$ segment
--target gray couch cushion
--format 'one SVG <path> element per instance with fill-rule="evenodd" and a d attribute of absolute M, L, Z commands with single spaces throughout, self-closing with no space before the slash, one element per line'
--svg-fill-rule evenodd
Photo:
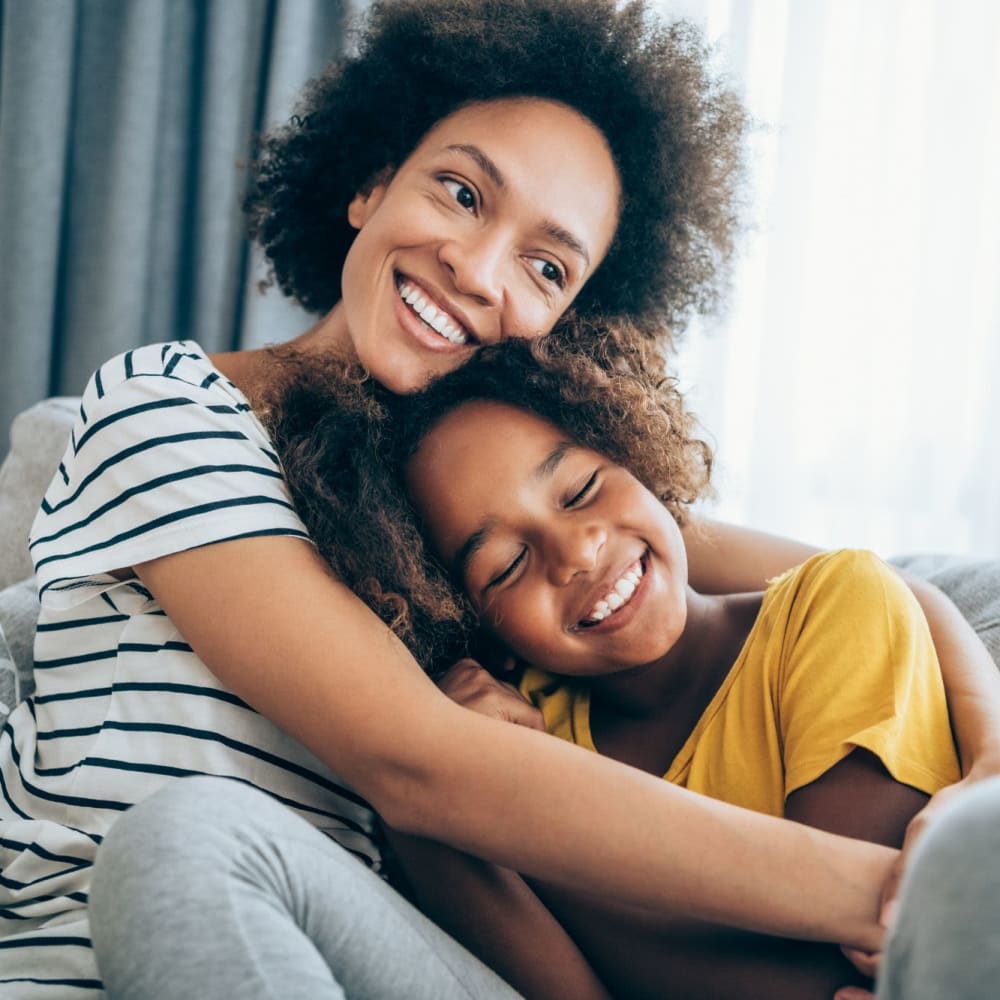
<path fill-rule="evenodd" d="M 41 499 L 63 455 L 79 406 L 79 400 L 70 396 L 42 401 L 19 415 L 12 425 L 10 450 L 0 469 L 0 589 L 32 575 L 33 569 L 27 548 L 27 535 Z"/>
<path fill-rule="evenodd" d="M 892 564 L 932 583 L 945 593 L 955 604 L 977 632 L 995 661 L 1000 667 L 1000 560 L 978 560 L 947 555 L 909 555 L 891 559 Z"/>

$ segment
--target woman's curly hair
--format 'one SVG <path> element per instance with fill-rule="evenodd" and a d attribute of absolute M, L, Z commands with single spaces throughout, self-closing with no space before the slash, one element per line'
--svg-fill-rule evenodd
<path fill-rule="evenodd" d="M 577 443 L 598 452 L 630 471 L 683 523 L 688 505 L 708 492 L 712 455 L 673 380 L 652 377 L 642 368 L 621 366 L 619 351 L 612 346 L 604 363 L 589 348 L 593 340 L 634 342 L 634 332 L 589 327 L 585 320 L 566 318 L 551 337 L 484 348 L 468 363 L 413 396 L 394 397 L 353 366 L 335 362 L 321 375 L 313 363 L 299 365 L 284 394 L 279 417 L 272 429 L 295 503 L 320 551 L 336 572 L 393 629 L 430 673 L 443 669 L 464 652 L 477 624 L 472 608 L 426 545 L 404 487 L 405 466 L 431 429 L 448 413 L 473 399 L 500 402 L 531 412 L 553 423 Z"/>
<path fill-rule="evenodd" d="M 394 0 L 370 5 L 356 55 L 338 60 L 308 86 L 292 121 L 262 140 L 245 205 L 252 234 L 263 247 L 280 288 L 312 312 L 325 313 L 339 301 L 341 268 L 354 235 L 345 213 L 354 194 L 370 189 L 378 175 L 401 164 L 435 124 L 469 102 L 515 97 L 537 97 L 562 102 L 589 118 L 606 137 L 621 178 L 624 199 L 617 234 L 606 258 L 575 301 L 579 314 L 630 318 L 659 339 L 682 329 L 691 312 L 715 308 L 725 287 L 739 219 L 738 196 L 743 174 L 743 145 L 749 119 L 734 92 L 709 69 L 710 53 L 696 28 L 686 23 L 660 24 L 639 0 L 621 6 L 614 0 Z"/>

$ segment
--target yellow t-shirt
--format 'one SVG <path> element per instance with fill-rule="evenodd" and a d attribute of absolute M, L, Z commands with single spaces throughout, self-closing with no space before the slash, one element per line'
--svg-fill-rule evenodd
<path fill-rule="evenodd" d="M 869 551 L 842 550 L 815 556 L 770 583 L 755 623 L 738 658 L 664 776 L 666 780 L 725 801 L 773 815 L 783 816 L 786 796 L 821 776 L 858 746 L 875 754 L 896 780 L 930 794 L 961 777 L 938 662 L 926 621 L 916 600 L 894 572 Z M 595 751 L 589 723 L 589 694 L 586 686 L 530 668 L 521 682 L 522 693 L 542 710 L 548 732 Z"/>

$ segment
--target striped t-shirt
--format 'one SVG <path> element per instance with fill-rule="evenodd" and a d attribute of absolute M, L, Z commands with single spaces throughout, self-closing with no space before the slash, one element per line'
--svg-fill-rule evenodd
<path fill-rule="evenodd" d="M 371 810 L 306 749 L 223 687 L 192 650 L 149 592 L 137 581 L 121 582 L 112 572 L 172 553 L 225 540 L 265 535 L 308 536 L 292 506 L 273 447 L 242 393 L 220 373 L 195 343 L 179 342 L 143 347 L 110 360 L 95 373 L 87 387 L 69 445 L 32 527 L 30 545 L 38 577 L 42 604 L 35 647 L 36 694 L 12 713 L 0 736 L 0 996 L 83 996 L 101 992 L 85 918 L 92 861 L 106 831 L 123 811 L 175 777 L 196 774 L 229 776 L 265 790 L 375 867 L 379 865 Z"/>

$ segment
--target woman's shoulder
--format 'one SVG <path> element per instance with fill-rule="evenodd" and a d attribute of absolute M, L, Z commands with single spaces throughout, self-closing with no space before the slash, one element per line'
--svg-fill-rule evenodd
<path fill-rule="evenodd" d="M 219 371 L 202 348 L 194 341 L 181 340 L 141 346 L 118 354 L 101 365 L 92 375 L 83 393 L 81 418 L 87 422 L 89 413 L 110 408 L 118 404 L 128 405 L 131 400 L 147 398 L 151 402 L 156 398 L 190 397 L 204 400 L 210 404 L 213 400 L 240 410 L 250 410 L 249 404 L 241 391 Z"/>

